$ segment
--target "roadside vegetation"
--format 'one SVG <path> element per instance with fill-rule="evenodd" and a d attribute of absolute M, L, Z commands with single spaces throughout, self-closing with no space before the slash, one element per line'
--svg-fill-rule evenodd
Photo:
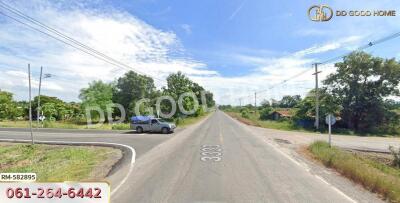
<path fill-rule="evenodd" d="M 334 169 L 344 176 L 362 185 L 367 189 L 373 192 L 379 193 L 383 197 L 391 202 L 400 202 L 400 168 L 399 168 L 392 164 L 385 164 L 370 158 L 368 158 L 334 147 L 330 148 L 328 143 L 319 141 L 310 145 L 308 149 L 314 158 L 321 161 L 326 166 Z"/>
<path fill-rule="evenodd" d="M 106 83 L 102 81 L 94 81 L 88 84 L 88 87 L 81 89 L 79 97 L 82 102 L 67 102 L 55 97 L 43 95 L 40 98 L 40 109 L 41 115 L 45 116 L 45 121 L 40 123 L 39 127 L 52 128 L 87 129 L 87 114 L 86 109 L 92 107 L 98 107 L 104 112 L 105 122 L 103 125 L 98 125 L 93 129 L 124 130 L 128 130 L 130 118 L 136 115 L 135 109 L 138 109 L 140 115 L 157 115 L 156 106 L 157 98 L 164 96 L 172 97 L 175 101 L 179 101 L 179 96 L 185 93 L 192 93 L 197 96 L 197 101 L 190 97 L 185 97 L 182 101 L 182 106 L 187 110 L 194 109 L 196 102 L 199 106 L 192 115 L 185 115 L 180 108 L 177 108 L 176 113 L 168 120 L 177 124 L 183 123 L 189 123 L 197 118 L 206 114 L 205 109 L 211 108 L 215 106 L 215 102 L 213 98 L 213 94 L 181 73 L 172 74 L 167 77 L 167 85 L 160 89 L 156 89 L 154 82 L 152 78 L 130 71 L 121 77 L 110 83 Z M 0 127 L 29 127 L 29 103 L 26 101 L 14 101 L 12 92 L 0 91 Z M 113 120 L 119 120 L 122 116 L 121 111 L 112 104 L 120 104 L 126 110 L 126 117 L 121 124 L 111 124 L 106 112 L 110 112 Z M 167 100 L 161 101 L 161 113 L 170 114 L 173 105 Z M 37 95 L 32 102 L 33 124 L 35 128 L 36 126 L 38 103 Z M 100 120 L 101 116 L 97 110 L 90 111 L 91 119 L 94 124 Z M 138 102 L 142 99 L 146 99 L 144 102 Z"/>
<path fill-rule="evenodd" d="M 0 143 L 0 171 L 5 173 L 10 172 L 33 172 L 37 174 L 38 181 L 71 181 L 94 180 L 102 180 L 107 175 L 113 164 L 115 164 L 119 159 L 122 156 L 120 150 L 111 148 L 101 147 L 66 146 L 47 145 L 37 144 L 33 145 L 25 144 Z"/>
<path fill-rule="evenodd" d="M 325 117 L 329 114 L 333 114 L 337 121 L 333 128 L 333 132 L 339 134 L 349 134 L 383 136 L 400 136 L 400 101 L 388 98 L 399 98 L 400 94 L 399 84 L 400 86 L 400 64 L 394 59 L 383 59 L 378 57 L 374 57 L 364 52 L 355 52 L 345 57 L 343 61 L 335 64 L 337 71 L 329 75 L 323 82 L 324 85 L 319 89 L 319 132 L 327 132 L 327 127 L 325 123 Z M 240 120 L 262 127 L 285 130 L 295 130 L 314 131 L 315 115 L 315 90 L 311 90 L 303 99 L 298 95 L 286 95 L 280 100 L 270 100 L 264 99 L 257 108 L 250 104 L 243 106 L 222 105 L 219 108 L 229 113 Z"/>
<path fill-rule="evenodd" d="M 190 117 L 179 119 L 178 119 L 174 122 L 180 127 L 184 127 L 194 124 L 198 122 L 209 115 L 211 113 L 209 112 L 205 113 L 200 116 L 196 117 Z"/>

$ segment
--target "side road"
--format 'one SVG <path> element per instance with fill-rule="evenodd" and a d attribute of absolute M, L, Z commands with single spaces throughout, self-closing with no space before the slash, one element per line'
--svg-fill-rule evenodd
<path fill-rule="evenodd" d="M 400 147 L 400 138 L 390 137 L 364 137 L 360 136 L 340 135 L 332 135 L 332 144 L 339 147 L 343 148 L 359 150 L 366 151 L 371 151 L 389 153 L 388 147 L 391 146 Z M 253 129 L 253 132 L 265 136 L 269 139 L 279 143 L 283 143 L 294 146 L 307 145 L 312 143 L 318 140 L 328 141 L 328 134 L 311 133 L 305 132 L 285 131 L 273 129 L 269 129 L 260 127 L 253 126 L 247 126 Z M 241 122 L 242 125 L 247 125 Z"/>

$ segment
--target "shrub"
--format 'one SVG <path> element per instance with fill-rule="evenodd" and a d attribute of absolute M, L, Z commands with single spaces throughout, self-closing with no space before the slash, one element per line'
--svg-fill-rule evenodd
<path fill-rule="evenodd" d="M 260 119 L 262 120 L 266 120 L 271 118 L 271 115 L 270 115 L 272 111 L 272 109 L 268 107 L 264 108 L 260 111 Z"/>
<path fill-rule="evenodd" d="M 249 114 L 250 114 L 248 110 L 249 109 L 244 109 L 242 110 L 241 111 L 241 116 L 244 118 L 249 118 Z"/>
<path fill-rule="evenodd" d="M 128 123 L 115 123 L 117 124 L 113 124 L 112 127 L 113 130 L 129 130 L 130 128 L 130 124 Z"/>
<path fill-rule="evenodd" d="M 393 166 L 400 168 L 400 147 L 397 151 L 393 146 L 390 146 L 389 149 L 394 158 L 393 162 Z"/>

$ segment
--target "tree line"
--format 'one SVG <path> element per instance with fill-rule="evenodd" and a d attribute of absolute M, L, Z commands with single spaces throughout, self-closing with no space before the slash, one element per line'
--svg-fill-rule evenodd
<path fill-rule="evenodd" d="M 178 102 L 180 94 L 187 93 L 191 93 L 196 95 L 197 102 L 191 97 L 183 97 L 182 104 L 185 109 L 193 109 L 196 102 L 200 106 L 213 107 L 215 103 L 212 93 L 191 80 L 181 72 L 170 74 L 167 78 L 167 85 L 161 89 L 157 89 L 152 78 L 129 71 L 121 77 L 110 83 L 104 82 L 100 80 L 93 81 L 89 83 L 88 87 L 81 89 L 79 96 L 81 102 L 65 102 L 56 97 L 47 96 L 43 95 L 40 97 L 41 109 L 42 114 L 49 120 L 55 121 L 58 120 L 82 122 L 86 122 L 86 108 L 96 106 L 105 111 L 111 110 L 114 118 L 122 116 L 118 108 L 108 109 L 110 105 L 116 103 L 122 105 L 125 110 L 128 118 L 135 115 L 135 106 L 139 100 L 146 98 L 148 102 L 141 102 L 139 108 L 140 115 L 147 115 L 155 111 L 155 106 L 157 99 L 161 96 L 169 96 Z M 26 101 L 14 101 L 12 92 L 0 91 L 0 120 L 21 120 L 28 119 L 29 113 L 29 103 Z M 161 104 L 161 111 L 168 112 L 172 109 L 172 103 L 164 100 Z M 33 117 L 37 118 L 36 111 L 38 107 L 38 98 L 37 96 L 32 100 Z M 175 119 L 184 116 L 182 109 L 177 108 L 176 112 L 171 119 Z M 195 113 L 189 116 L 198 116 L 204 114 L 203 108 L 197 108 Z M 92 119 L 99 119 L 98 112 L 92 112 Z"/>
<path fill-rule="evenodd" d="M 400 102 L 393 99 L 400 97 L 400 66 L 399 62 L 394 59 L 384 59 L 379 57 L 375 57 L 365 52 L 355 52 L 343 58 L 343 61 L 335 64 L 337 70 L 326 78 L 323 82 L 323 86 L 318 89 L 319 101 L 319 116 L 320 126 L 324 125 L 326 114 L 333 114 L 338 118 L 337 127 L 353 130 L 360 133 L 375 133 L 396 134 L 400 134 Z M 315 121 L 315 108 L 316 104 L 315 94 L 315 90 L 311 90 L 303 99 L 299 95 L 291 96 L 285 96 L 279 101 L 264 101 L 258 109 L 261 119 L 270 119 L 273 111 L 278 108 L 290 108 L 294 114 L 291 120 L 295 125 L 299 121 L 309 121 L 308 123 Z M 248 105 L 239 110 L 245 115 L 255 107 Z M 232 106 L 222 106 L 223 109 L 232 109 Z"/>

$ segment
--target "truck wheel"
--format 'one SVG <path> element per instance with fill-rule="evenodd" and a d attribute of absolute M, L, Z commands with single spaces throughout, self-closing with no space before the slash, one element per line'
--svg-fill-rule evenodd
<path fill-rule="evenodd" d="M 169 133 L 169 129 L 165 127 L 163 128 L 162 129 L 162 133 L 165 134 Z"/>
<path fill-rule="evenodd" d="M 143 133 L 143 128 L 141 127 L 137 127 L 136 129 L 137 133 Z"/>

